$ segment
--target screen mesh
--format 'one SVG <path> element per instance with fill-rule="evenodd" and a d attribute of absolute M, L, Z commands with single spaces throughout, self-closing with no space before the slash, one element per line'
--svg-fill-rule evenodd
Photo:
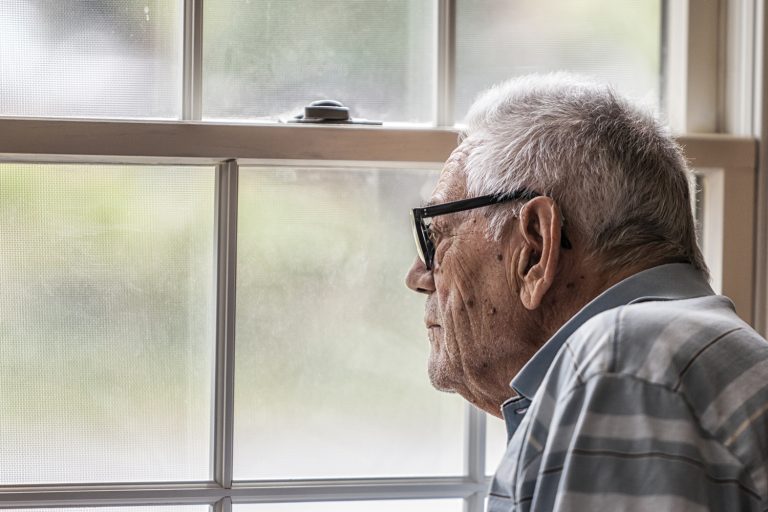
<path fill-rule="evenodd" d="M 424 299 L 406 288 L 403 279 L 416 254 L 407 212 L 430 192 L 438 174 L 430 171 L 351 169 L 282 169 L 252 168 L 240 170 L 235 425 L 235 475 L 236 479 L 462 474 L 464 401 L 431 388 L 426 371 L 428 343 L 423 322 Z"/>
<path fill-rule="evenodd" d="M 181 111 L 182 33 L 183 0 L 3 0 L 0 10 L 0 115 L 15 116 L 92 118 L 179 118 Z"/>
<path fill-rule="evenodd" d="M 12 484 L 178 480 L 206 480 L 209 476 L 213 332 L 214 168 L 186 167 L 0 164 L 0 411 L 0 438 L 1 442 L 0 485 Z"/>

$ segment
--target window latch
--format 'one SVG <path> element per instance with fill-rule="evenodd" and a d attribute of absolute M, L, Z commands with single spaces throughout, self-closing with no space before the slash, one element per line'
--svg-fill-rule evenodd
<path fill-rule="evenodd" d="M 350 117 L 349 108 L 345 106 L 340 102 L 335 100 L 318 100 L 304 107 L 304 112 L 287 121 L 289 123 L 320 124 L 352 124 L 375 125 L 382 125 L 382 121 L 375 121 Z"/>

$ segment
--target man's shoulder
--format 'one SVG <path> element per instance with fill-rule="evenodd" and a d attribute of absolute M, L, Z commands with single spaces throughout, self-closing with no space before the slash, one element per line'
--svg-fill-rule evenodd
<path fill-rule="evenodd" d="M 599 405 L 610 414 L 628 414 L 670 418 L 685 414 L 692 420 L 705 438 L 714 439 L 744 465 L 750 478 L 761 492 L 768 489 L 768 455 L 761 447 L 768 445 L 768 342 L 737 316 L 728 298 L 709 296 L 694 299 L 640 302 L 606 311 L 589 320 L 568 339 L 566 348 L 558 356 L 557 392 L 549 388 L 553 394 L 564 392 L 563 383 L 571 390 L 583 385 L 599 386 L 601 382 L 608 382 L 619 401 Z M 632 394 L 644 389 L 645 398 Z M 669 404 L 677 404 L 674 412 Z M 561 378 L 566 372 L 570 378 Z"/>
<path fill-rule="evenodd" d="M 595 316 L 578 329 L 568 340 L 566 350 L 570 351 L 585 373 L 581 378 L 588 378 L 590 373 L 610 373 L 630 376 L 678 390 L 697 378 L 709 379 L 707 372 L 715 371 L 722 375 L 736 375 L 741 367 L 733 365 L 734 359 L 748 359 L 752 362 L 757 359 L 768 358 L 768 343 L 736 315 L 729 300 L 721 296 L 707 296 L 698 298 L 679 300 L 649 300 L 631 304 L 610 310 Z"/>
<path fill-rule="evenodd" d="M 615 339 L 612 370 L 617 373 L 627 374 L 680 391 L 691 385 L 700 395 L 704 382 L 711 382 L 715 374 L 728 381 L 734 378 L 746 367 L 734 363 L 737 358 L 750 363 L 768 357 L 768 343 L 747 324 L 737 316 L 729 299 L 722 296 L 706 296 L 697 298 L 680 300 L 640 302 L 622 307 L 616 312 Z"/>

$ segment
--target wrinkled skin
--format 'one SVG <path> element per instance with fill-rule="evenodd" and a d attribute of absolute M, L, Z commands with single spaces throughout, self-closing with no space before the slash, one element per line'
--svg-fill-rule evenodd
<path fill-rule="evenodd" d="M 427 293 L 425 317 L 431 349 L 428 365 L 429 376 L 433 385 L 440 390 L 457 392 L 479 407 L 497 411 L 497 394 L 511 396 L 509 380 L 538 348 L 538 341 L 525 334 L 533 327 L 521 310 L 522 306 L 516 296 L 519 286 L 506 263 L 516 256 L 513 244 L 490 241 L 484 231 L 488 224 L 480 208 L 466 213 L 451 214 L 433 219 L 433 228 L 438 234 L 433 272 L 429 272 L 418 258 L 407 275 L 407 283 L 412 289 Z M 464 152 L 456 151 L 447 162 L 430 201 L 441 203 L 467 198 L 463 170 Z"/>
<path fill-rule="evenodd" d="M 412 290 L 426 294 L 425 322 L 431 349 L 428 364 L 429 379 L 437 389 L 456 392 L 483 410 L 500 417 L 500 404 L 515 394 L 508 384 L 522 367 L 565 321 L 611 283 L 600 281 L 599 273 L 586 271 L 590 264 L 575 243 L 573 250 L 560 251 L 561 216 L 558 209 L 551 198 L 539 197 L 525 203 L 518 217 L 508 224 L 500 240 L 488 240 L 487 207 L 433 218 L 436 252 L 432 271 L 428 271 L 418 257 L 407 274 L 406 283 Z M 468 148 L 464 144 L 454 152 L 446 163 L 430 201 L 434 204 L 467 198 L 463 166 Z"/>

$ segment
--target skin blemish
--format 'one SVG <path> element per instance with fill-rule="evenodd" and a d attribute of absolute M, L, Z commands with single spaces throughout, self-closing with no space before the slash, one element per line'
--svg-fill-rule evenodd
<path fill-rule="evenodd" d="M 492 307 L 491 310 L 491 315 L 497 314 L 496 313 L 497 311 L 495 307 Z"/>
<path fill-rule="evenodd" d="M 497 253 L 496 258 L 498 261 L 502 261 L 503 259 L 503 258 L 502 254 L 498 254 Z"/>
<path fill-rule="evenodd" d="M 573 289 L 575 287 L 575 283 L 569 282 L 571 283 L 567 283 L 566 286 L 567 289 Z"/>
<path fill-rule="evenodd" d="M 472 308 L 474 305 L 474 301 L 471 299 L 470 298 L 467 302 L 467 307 Z"/>

